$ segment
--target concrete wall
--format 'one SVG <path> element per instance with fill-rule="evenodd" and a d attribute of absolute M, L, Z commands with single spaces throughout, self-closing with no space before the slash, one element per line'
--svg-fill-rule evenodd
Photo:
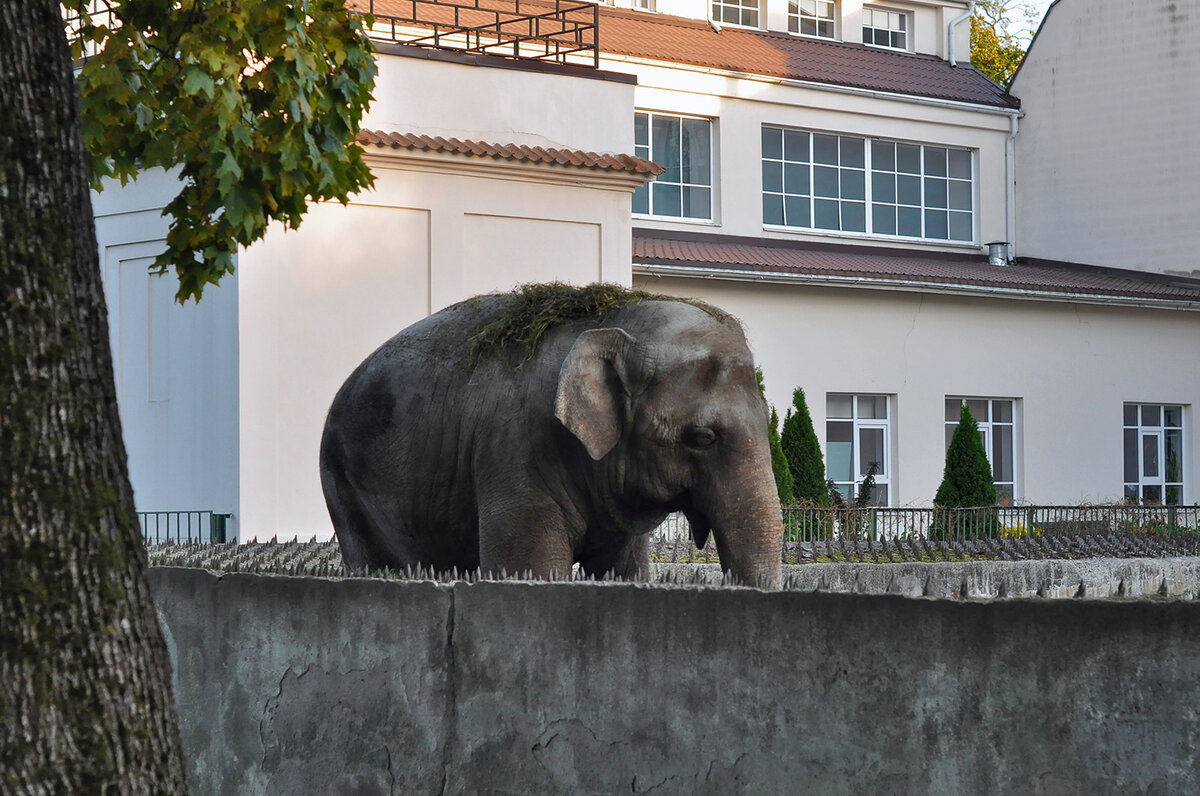
<path fill-rule="evenodd" d="M 866 393 L 891 395 L 891 505 L 930 505 L 942 477 L 945 463 L 944 399 L 949 396 L 1016 399 L 1016 497 L 1032 504 L 1070 504 L 1121 501 L 1123 485 L 1122 402 L 1185 404 L 1185 502 L 1200 499 L 1200 480 L 1194 462 L 1200 439 L 1192 405 L 1200 391 L 1200 363 L 1192 352 L 1200 331 L 1200 313 L 1049 302 L 960 297 L 930 294 L 637 276 L 636 287 L 709 301 L 741 318 L 757 361 L 764 370 L 768 397 L 783 415 L 795 386 L 804 388 L 822 450 L 826 450 L 825 403 L 826 393 Z"/>
<path fill-rule="evenodd" d="M 1196 130 L 1200 125 L 1200 90 L 1194 77 L 1200 69 L 1200 13 L 1193 3 L 1159 0 L 1135 3 L 1123 0 L 1058 1 L 1050 10 L 1011 87 L 1025 111 L 1017 141 L 1017 255 L 1155 271 L 1200 271 L 1192 229 L 1200 206 L 1200 159 L 1194 155 Z"/>
<path fill-rule="evenodd" d="M 528 792 L 805 793 L 1182 793 L 1200 789 L 1200 723 L 1194 702 L 1200 670 L 1200 603 L 1043 601 L 973 603 L 730 589 L 694 589 L 615 585 L 346 581 L 215 574 L 202 570 L 151 569 L 150 576 L 176 668 L 175 685 L 193 788 L 217 794 Z"/>

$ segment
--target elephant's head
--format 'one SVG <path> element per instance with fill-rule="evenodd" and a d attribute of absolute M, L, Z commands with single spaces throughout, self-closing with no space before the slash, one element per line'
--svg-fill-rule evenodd
<path fill-rule="evenodd" d="M 688 518 L 696 545 L 703 546 L 712 531 L 723 568 L 746 583 L 778 586 L 780 579 L 781 513 L 770 462 L 767 408 L 757 387 L 754 364 L 740 326 L 731 317 L 720 321 L 698 308 L 675 302 L 655 302 L 649 323 L 621 323 L 623 328 L 600 328 L 581 333 L 563 363 L 558 384 L 556 415 L 599 463 L 620 499 L 635 509 L 682 510 Z"/>

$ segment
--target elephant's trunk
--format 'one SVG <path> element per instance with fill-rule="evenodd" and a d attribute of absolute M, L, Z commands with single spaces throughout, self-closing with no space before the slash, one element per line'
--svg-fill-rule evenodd
<path fill-rule="evenodd" d="M 769 468 L 755 467 L 734 483 L 719 485 L 709 492 L 711 499 L 697 513 L 710 523 L 723 570 L 747 585 L 776 589 L 781 585 L 782 532 L 782 516 L 773 476 Z"/>

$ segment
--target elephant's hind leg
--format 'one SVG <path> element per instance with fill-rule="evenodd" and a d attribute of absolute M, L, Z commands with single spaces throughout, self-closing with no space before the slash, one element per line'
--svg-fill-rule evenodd
<path fill-rule="evenodd" d="M 649 534 L 641 534 L 631 538 L 625 543 L 584 558 L 579 563 L 584 574 L 600 578 L 608 575 L 630 581 L 643 581 L 649 579 Z"/>

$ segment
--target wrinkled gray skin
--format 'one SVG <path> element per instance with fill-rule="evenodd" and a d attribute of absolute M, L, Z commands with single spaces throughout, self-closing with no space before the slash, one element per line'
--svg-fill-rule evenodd
<path fill-rule="evenodd" d="M 723 568 L 746 583 L 777 587 L 780 579 L 781 513 L 770 465 L 767 409 L 757 388 L 753 361 L 739 324 L 731 317 L 722 323 L 699 308 L 680 302 L 646 300 L 610 312 L 603 321 L 570 322 L 552 329 L 518 370 L 525 353 L 509 346 L 467 368 L 468 340 L 503 308 L 505 296 L 484 296 L 455 305 L 402 331 L 367 358 L 342 386 L 329 411 L 321 447 L 320 469 L 326 500 L 347 566 L 375 568 L 422 564 L 439 570 L 532 571 L 535 576 L 566 575 L 576 561 L 587 574 L 643 578 L 648 571 L 648 535 L 671 511 L 684 510 L 699 546 L 713 533 Z"/>

